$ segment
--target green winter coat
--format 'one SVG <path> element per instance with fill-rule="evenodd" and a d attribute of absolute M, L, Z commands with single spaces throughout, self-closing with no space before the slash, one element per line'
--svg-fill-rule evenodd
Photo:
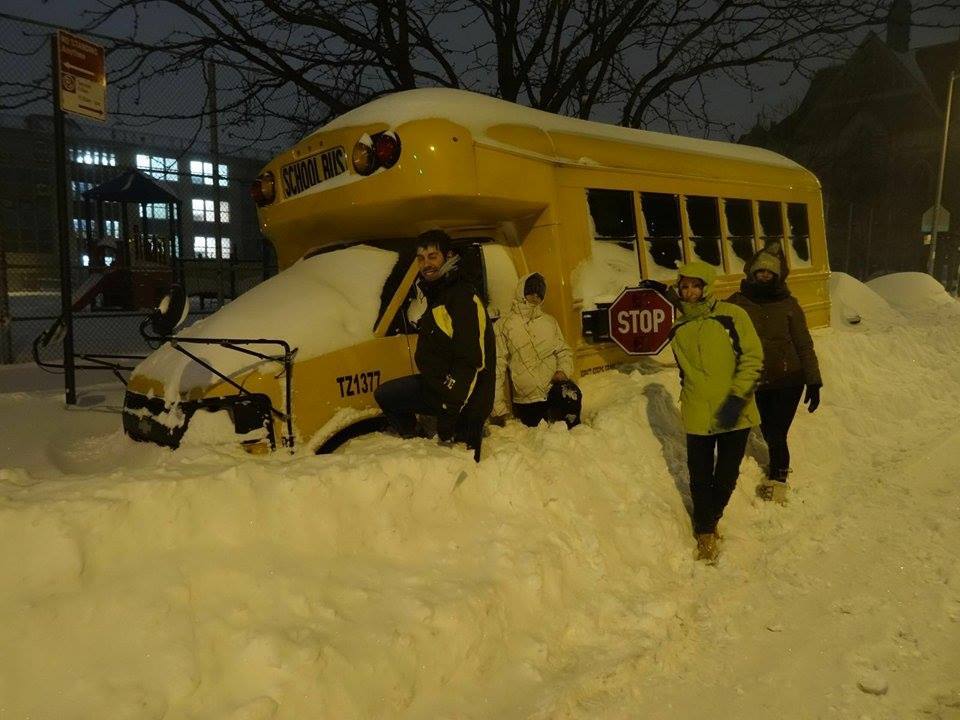
<path fill-rule="evenodd" d="M 701 278 L 705 283 L 704 298 L 696 303 L 681 302 L 682 315 L 671 332 L 671 346 L 681 372 L 681 413 L 686 433 L 696 435 L 710 435 L 759 425 L 759 413 L 753 396 L 763 364 L 763 353 L 760 340 L 748 315 L 742 308 L 716 299 L 712 293 L 715 273 L 712 267 L 702 262 L 692 262 L 679 268 L 680 276 Z M 747 401 L 736 424 L 732 427 L 723 429 L 716 426 L 715 415 L 730 393 Z"/>

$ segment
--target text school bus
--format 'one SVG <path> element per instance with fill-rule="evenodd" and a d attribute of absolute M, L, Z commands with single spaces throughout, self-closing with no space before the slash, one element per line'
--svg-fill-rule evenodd
<path fill-rule="evenodd" d="M 269 162 L 254 187 L 263 231 L 276 247 L 281 273 L 183 331 L 140 364 L 131 376 L 126 397 L 125 428 L 133 437 L 175 446 L 198 409 L 225 410 L 240 440 L 254 447 L 287 445 L 317 450 L 332 447 L 343 432 L 379 416 L 372 392 L 382 381 L 412 373 L 418 311 L 414 238 L 426 229 L 442 228 L 461 243 L 462 262 L 488 300 L 492 317 L 509 308 L 518 277 L 533 270 L 545 275 L 548 291 L 544 308 L 556 317 L 574 351 L 577 373 L 589 373 L 630 359 L 608 339 L 604 309 L 621 291 L 645 278 L 673 281 L 679 263 L 697 258 L 718 268 L 720 297 L 736 289 L 746 260 L 767 242 L 782 242 L 790 269 L 789 282 L 813 326 L 829 324 L 828 269 L 819 183 L 812 174 L 784 157 L 760 149 L 628 129 L 558 116 L 463 91 L 428 88 L 389 95 L 341 116 Z"/>

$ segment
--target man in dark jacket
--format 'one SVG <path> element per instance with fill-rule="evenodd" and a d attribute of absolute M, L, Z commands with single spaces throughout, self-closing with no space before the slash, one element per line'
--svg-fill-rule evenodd
<path fill-rule="evenodd" d="M 478 462 L 484 423 L 491 411 L 494 399 L 496 358 L 495 337 L 484 304 L 472 284 L 462 277 L 458 266 L 461 257 L 452 249 L 449 236 L 444 231 L 434 230 L 419 235 L 417 253 L 420 274 L 419 285 L 427 301 L 427 307 L 419 321 L 415 362 L 420 373 L 386 382 L 375 391 L 375 398 L 391 424 L 402 437 L 412 437 L 417 433 L 416 414 L 437 416 L 437 435 L 441 442 L 463 442 L 474 451 L 474 457 Z"/>
<path fill-rule="evenodd" d="M 745 267 L 746 278 L 742 281 L 740 290 L 727 300 L 747 310 L 763 345 L 764 363 L 756 398 L 761 420 L 761 431 L 768 446 L 770 459 L 767 479 L 757 490 L 764 499 L 785 502 L 790 461 L 787 435 L 805 387 L 807 392 L 804 400 L 810 413 L 818 408 L 822 381 L 814 348 L 802 308 L 785 283 L 788 269 L 779 243 L 774 243 L 757 253 Z"/>

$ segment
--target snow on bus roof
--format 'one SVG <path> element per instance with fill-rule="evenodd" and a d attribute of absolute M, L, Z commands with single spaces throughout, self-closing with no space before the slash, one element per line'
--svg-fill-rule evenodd
<path fill-rule="evenodd" d="M 310 134 L 376 123 L 386 123 L 395 128 L 410 121 L 433 118 L 445 118 L 464 126 L 478 139 L 484 139 L 487 128 L 507 124 L 531 126 L 549 132 L 567 133 L 655 148 L 712 156 L 801 170 L 800 165 L 777 153 L 756 147 L 642 130 L 558 115 L 469 91 L 446 88 L 431 88 L 405 91 L 383 96 L 342 115 Z"/>

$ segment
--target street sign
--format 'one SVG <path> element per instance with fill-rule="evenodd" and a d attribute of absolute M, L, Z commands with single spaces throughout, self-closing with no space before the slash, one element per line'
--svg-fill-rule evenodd
<path fill-rule="evenodd" d="M 921 224 L 921 233 L 933 233 L 933 224 L 934 206 L 932 206 L 923 213 Z M 944 207 L 940 206 L 937 218 L 938 232 L 945 232 L 949 231 L 950 219 L 950 214 Z"/>
<path fill-rule="evenodd" d="M 611 339 L 615 342 L 627 353 L 633 355 L 656 355 L 667 345 L 675 317 L 675 308 L 666 297 L 656 290 L 648 288 L 626 288 L 608 308 L 609 331 Z"/>
<path fill-rule="evenodd" d="M 104 48 L 63 30 L 58 30 L 58 69 L 60 106 L 62 110 L 93 119 L 102 121 L 106 120 L 106 80 Z"/>

